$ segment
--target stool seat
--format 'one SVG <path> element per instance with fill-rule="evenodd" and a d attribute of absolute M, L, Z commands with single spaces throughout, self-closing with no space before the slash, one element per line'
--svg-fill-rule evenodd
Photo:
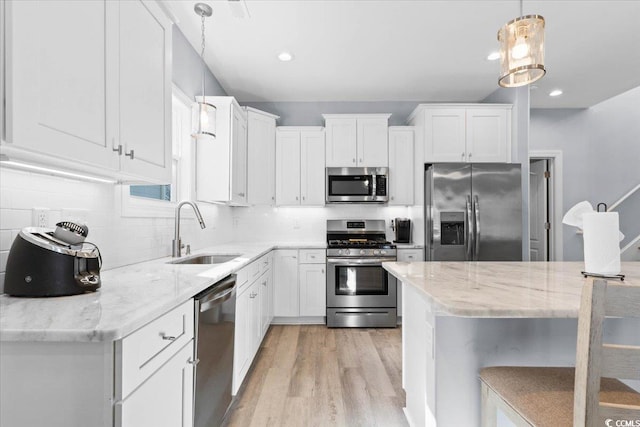
<path fill-rule="evenodd" d="M 541 427 L 548 426 L 552 427 L 573 426 L 575 369 L 562 367 L 506 367 L 498 366 L 485 368 L 480 371 L 480 379 L 509 406 L 515 410 L 531 425 Z M 640 394 L 617 379 L 607 378 L 601 378 L 600 401 L 621 404 L 627 404 L 640 406 Z"/>

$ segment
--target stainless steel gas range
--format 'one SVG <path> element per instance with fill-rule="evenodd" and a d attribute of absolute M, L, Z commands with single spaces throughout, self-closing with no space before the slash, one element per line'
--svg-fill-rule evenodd
<path fill-rule="evenodd" d="M 397 280 L 382 268 L 382 262 L 396 261 L 396 246 L 386 240 L 385 220 L 327 220 L 327 327 L 395 327 L 397 322 Z"/>

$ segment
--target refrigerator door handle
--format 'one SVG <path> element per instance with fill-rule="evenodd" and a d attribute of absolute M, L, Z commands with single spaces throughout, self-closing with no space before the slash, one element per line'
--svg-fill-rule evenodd
<path fill-rule="evenodd" d="M 479 203 L 479 199 L 477 195 L 475 195 L 473 204 L 474 208 L 475 235 L 474 240 L 475 241 L 474 260 L 477 261 L 479 260 L 480 244 L 481 231 L 480 224 Z"/>
<path fill-rule="evenodd" d="M 473 256 L 472 254 L 473 242 L 473 226 L 472 207 L 471 196 L 467 194 L 466 207 L 466 221 L 465 228 L 466 226 L 465 247 L 465 258 L 467 261 L 471 261 Z"/>

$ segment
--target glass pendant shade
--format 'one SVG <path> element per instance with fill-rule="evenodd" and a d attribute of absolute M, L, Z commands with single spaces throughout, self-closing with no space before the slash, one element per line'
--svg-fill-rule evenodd
<path fill-rule="evenodd" d="M 539 15 L 528 15 L 519 17 L 505 24 L 498 32 L 498 40 L 500 44 L 500 71 L 499 86 L 504 87 L 517 87 L 529 84 L 543 77 L 546 72 L 544 64 L 544 30 L 545 22 L 543 17 Z"/>
<path fill-rule="evenodd" d="M 216 135 L 216 108 L 214 105 L 204 102 L 195 102 L 192 107 L 192 122 L 194 127 L 193 129 L 192 136 L 196 138 L 205 138 L 209 137 L 215 139 Z"/>

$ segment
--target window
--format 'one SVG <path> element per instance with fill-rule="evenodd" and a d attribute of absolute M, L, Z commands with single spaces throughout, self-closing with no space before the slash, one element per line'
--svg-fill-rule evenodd
<path fill-rule="evenodd" d="M 177 202 L 186 199 L 193 199 L 194 165 L 194 149 L 191 135 L 191 101 L 187 96 L 174 86 L 172 101 L 172 183 L 165 185 L 124 185 L 122 189 L 122 215 L 129 217 L 169 217 L 174 215 L 174 209 Z"/>

